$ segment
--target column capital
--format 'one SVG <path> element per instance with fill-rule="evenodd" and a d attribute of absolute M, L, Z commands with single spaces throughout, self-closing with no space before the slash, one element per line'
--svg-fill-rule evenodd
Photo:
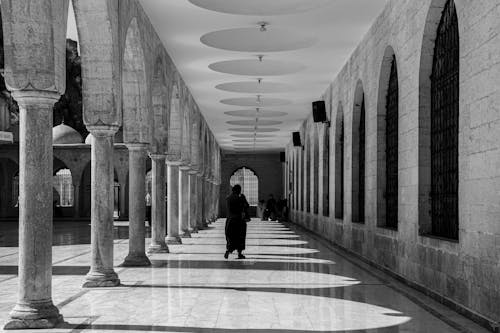
<path fill-rule="evenodd" d="M 183 171 L 188 171 L 192 169 L 187 165 L 183 164 L 181 165 L 180 165 L 179 169 Z"/>
<path fill-rule="evenodd" d="M 32 100 L 33 102 L 50 101 L 49 103 L 56 103 L 61 97 L 60 93 L 54 91 L 34 90 L 14 90 L 11 95 L 18 103 L 23 104 Z"/>
<path fill-rule="evenodd" d="M 107 137 L 114 136 L 119 129 L 119 125 L 90 125 L 92 126 L 87 126 L 87 130 L 96 138 Z"/>
<path fill-rule="evenodd" d="M 153 160 L 157 161 L 166 160 L 166 155 L 164 154 L 153 153 L 149 153 L 149 157 Z"/>
<path fill-rule="evenodd" d="M 126 143 L 126 145 L 129 151 L 143 151 L 147 150 L 147 149 L 149 145 L 146 143 Z"/>
<path fill-rule="evenodd" d="M 167 159 L 166 162 L 167 165 L 172 166 L 179 166 L 179 168 L 182 164 L 182 162 L 180 161 L 171 161 Z"/>
<path fill-rule="evenodd" d="M 197 175 L 198 173 L 198 171 L 196 170 L 190 169 L 188 173 L 191 175 Z"/>

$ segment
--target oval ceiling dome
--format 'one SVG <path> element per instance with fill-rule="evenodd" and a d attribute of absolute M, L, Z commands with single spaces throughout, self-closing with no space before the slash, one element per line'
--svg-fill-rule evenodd
<path fill-rule="evenodd" d="M 287 105 L 291 104 L 291 101 L 283 99 L 275 98 L 262 98 L 258 99 L 255 97 L 243 97 L 239 98 L 226 99 L 219 101 L 223 104 L 236 106 L 249 107 L 258 107 L 279 106 Z"/>
<path fill-rule="evenodd" d="M 268 134 L 233 134 L 230 136 L 237 138 L 274 138 L 275 136 L 276 135 Z"/>
<path fill-rule="evenodd" d="M 276 93 L 281 93 L 286 92 L 292 90 L 292 89 L 289 85 L 281 83 L 271 82 L 248 81 L 246 82 L 231 82 L 217 85 L 215 88 L 221 90 L 230 92 L 243 93 L 259 94 Z"/>
<path fill-rule="evenodd" d="M 250 127 L 252 128 L 230 128 L 229 131 L 240 132 L 253 132 L 262 133 L 279 132 L 280 130 L 281 129 L 273 128 L 257 128 Z"/>
<path fill-rule="evenodd" d="M 275 111 L 260 110 L 258 111 L 255 109 L 252 109 L 248 110 L 239 110 L 223 112 L 227 115 L 233 116 L 235 117 L 256 118 L 256 117 L 263 118 L 267 118 L 282 117 L 287 115 L 288 113 L 287 112 Z"/>
<path fill-rule="evenodd" d="M 204 35 L 199 40 L 206 45 L 215 48 L 231 51 L 255 53 L 279 52 L 286 51 L 292 51 L 307 48 L 313 46 L 317 41 L 315 38 L 304 35 L 298 31 L 284 29 L 278 28 L 268 27 L 263 32 L 258 26 L 253 28 L 243 28 L 229 29 L 212 32 Z"/>
<path fill-rule="evenodd" d="M 280 121 L 268 120 L 260 120 L 257 122 L 254 120 L 237 120 L 233 121 L 227 121 L 226 123 L 231 125 L 244 126 L 251 126 L 255 125 L 260 126 L 272 126 L 281 124 L 284 123 Z"/>
<path fill-rule="evenodd" d="M 222 73 L 229 74 L 247 76 L 255 76 L 259 77 L 266 76 L 278 76 L 297 73 L 305 69 L 306 67 L 299 63 L 282 61 L 272 60 L 268 60 L 264 58 L 261 62 L 259 59 L 243 59 L 224 61 L 213 63 L 208 66 L 211 70 Z"/>
<path fill-rule="evenodd" d="M 329 0 L 247 0 L 188 0 L 193 4 L 199 7 L 213 11 L 224 13 L 240 15 L 263 16 L 287 15 L 305 12 L 311 10 L 324 6 L 332 2 Z"/>

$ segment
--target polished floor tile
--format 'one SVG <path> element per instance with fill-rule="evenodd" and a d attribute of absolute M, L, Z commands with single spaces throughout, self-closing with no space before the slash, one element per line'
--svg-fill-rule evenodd
<path fill-rule="evenodd" d="M 415 291 L 331 248 L 324 242 L 301 230 L 275 222 L 252 221 L 248 225 L 246 260 L 238 260 L 234 253 L 227 261 L 222 257 L 225 250 L 224 221 L 218 220 L 206 229 L 183 241 L 183 245 L 171 245 L 169 254 L 155 254 L 151 256 L 152 268 L 116 268 L 122 282 L 119 288 L 81 289 L 81 284 L 89 268 L 90 250 L 86 236 L 88 225 L 70 227 L 77 233 L 54 246 L 53 293 L 54 300 L 64 316 L 66 323 L 46 332 L 203 332 L 227 333 L 236 332 L 271 333 L 300 332 L 385 332 L 389 333 L 404 332 L 485 332 L 482 328 Z M 17 250 L 5 237 L 0 251 L 0 325 L 4 323 L 16 299 L 17 277 Z M 128 245 L 121 229 L 115 236 L 115 265 L 119 265 L 127 253 Z"/>

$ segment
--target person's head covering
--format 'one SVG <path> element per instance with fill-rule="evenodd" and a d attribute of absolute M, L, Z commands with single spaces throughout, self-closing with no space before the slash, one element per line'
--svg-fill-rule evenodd
<path fill-rule="evenodd" d="M 241 186 L 238 184 L 234 185 L 232 188 L 232 192 L 239 195 L 241 192 Z"/>

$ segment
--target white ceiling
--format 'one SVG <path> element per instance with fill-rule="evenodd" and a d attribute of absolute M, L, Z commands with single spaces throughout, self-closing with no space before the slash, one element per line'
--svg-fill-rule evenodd
<path fill-rule="evenodd" d="M 319 99 L 382 9 L 387 0 L 147 0 L 140 0 L 142 5 L 199 106 L 209 126 L 223 149 L 239 151 L 269 151 L 282 150 L 291 138 L 291 132 L 297 130 L 302 122 L 311 113 L 311 103 Z M 266 31 L 261 31 L 260 22 L 267 22 Z M 257 107 L 262 115 L 256 123 Z M 262 62 L 258 60 L 258 55 L 263 55 Z M 258 78 L 262 78 L 262 84 L 258 84 Z"/>

